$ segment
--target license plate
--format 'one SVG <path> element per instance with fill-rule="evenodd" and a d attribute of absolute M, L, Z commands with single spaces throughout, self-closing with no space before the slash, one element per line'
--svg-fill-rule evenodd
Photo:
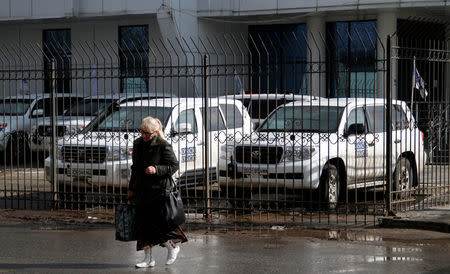
<path fill-rule="evenodd" d="M 248 167 L 244 167 L 243 170 L 243 174 L 252 176 L 256 176 L 267 175 L 267 169 L 262 168 Z"/>
<path fill-rule="evenodd" d="M 66 173 L 68 176 L 75 177 L 91 177 L 92 175 L 92 171 L 88 169 L 66 169 Z"/>

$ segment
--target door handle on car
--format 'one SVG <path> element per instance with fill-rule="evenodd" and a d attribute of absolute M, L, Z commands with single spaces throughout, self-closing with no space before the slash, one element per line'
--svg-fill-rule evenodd
<path fill-rule="evenodd" d="M 397 139 L 393 141 L 395 142 L 393 143 L 397 144 L 401 142 L 401 140 L 399 139 Z"/>

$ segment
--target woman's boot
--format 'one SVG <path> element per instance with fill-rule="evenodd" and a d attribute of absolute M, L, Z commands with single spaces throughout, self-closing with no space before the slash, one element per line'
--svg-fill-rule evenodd
<path fill-rule="evenodd" d="M 170 240 L 164 243 L 164 244 L 167 249 L 168 249 L 168 254 L 167 258 L 166 265 L 170 265 L 174 263 L 180 250 L 180 247 L 174 243 L 172 242 L 174 241 Z"/>
<path fill-rule="evenodd" d="M 144 249 L 144 252 L 145 256 L 144 261 L 135 265 L 138 268 L 144 268 L 151 267 L 155 266 L 155 261 L 152 257 L 152 252 L 151 248 L 146 248 L 148 249 Z"/>

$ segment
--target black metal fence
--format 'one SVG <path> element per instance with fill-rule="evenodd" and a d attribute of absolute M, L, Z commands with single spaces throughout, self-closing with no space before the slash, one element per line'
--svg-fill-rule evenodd
<path fill-rule="evenodd" d="M 183 196 L 190 218 L 205 218 L 221 223 L 237 222 L 302 223 L 359 223 L 376 222 L 376 217 L 394 210 L 418 209 L 449 202 L 448 96 L 450 63 L 448 43 L 428 43 L 426 48 L 410 46 L 398 37 L 380 37 L 370 24 L 345 30 L 332 26 L 323 34 L 307 33 L 301 30 L 287 32 L 252 30 L 248 33 L 184 39 L 144 41 L 126 37 L 119 41 L 77 41 L 69 43 L 26 43 L 0 46 L 0 86 L 2 94 L 0 106 L 0 148 L 3 153 L 0 175 L 0 208 L 41 209 L 112 210 L 116 204 L 126 203 L 133 141 L 140 137 L 141 118 L 152 116 L 162 121 L 165 138 L 172 144 L 181 166 L 174 178 Z M 428 94 L 412 79 L 414 64 L 424 81 Z M 399 78 L 410 84 L 397 85 Z"/>

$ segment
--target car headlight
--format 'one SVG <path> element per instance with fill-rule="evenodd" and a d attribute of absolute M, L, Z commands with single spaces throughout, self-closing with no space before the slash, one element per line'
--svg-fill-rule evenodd
<path fill-rule="evenodd" d="M 226 160 L 230 160 L 230 158 L 234 152 L 234 146 L 232 145 L 222 145 L 220 148 L 219 158 Z"/>
<path fill-rule="evenodd" d="M 106 158 L 106 160 L 110 161 L 119 160 L 126 160 L 131 158 L 132 153 L 130 149 L 126 147 L 114 147 L 114 146 L 108 148 L 108 154 Z"/>
<path fill-rule="evenodd" d="M 293 147 L 289 146 L 291 147 L 285 147 L 284 152 L 284 159 L 287 161 L 298 161 L 305 160 L 309 159 L 315 154 L 316 150 L 314 147 Z"/>

